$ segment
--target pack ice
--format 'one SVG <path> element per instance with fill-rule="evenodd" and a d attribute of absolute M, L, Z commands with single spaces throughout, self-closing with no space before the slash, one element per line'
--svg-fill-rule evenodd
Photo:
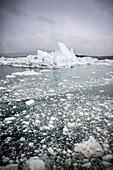
<path fill-rule="evenodd" d="M 96 59 L 89 57 L 80 58 L 75 55 L 72 48 L 70 51 L 63 43 L 57 42 L 55 50 L 55 52 L 48 53 L 44 51 L 40 50 L 38 50 L 36 55 L 30 55 L 26 57 L 10 58 L 3 58 L 5 57 L 0 58 L 0 65 L 9 65 L 17 67 L 29 67 L 46 68 L 53 68 L 66 67 L 70 67 L 76 65 L 82 65 L 93 64 L 108 65 L 113 64 L 113 62 L 109 60 L 100 61 Z"/>

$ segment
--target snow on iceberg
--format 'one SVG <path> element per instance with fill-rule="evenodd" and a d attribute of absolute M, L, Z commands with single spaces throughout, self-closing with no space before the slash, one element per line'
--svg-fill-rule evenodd
<path fill-rule="evenodd" d="M 44 51 L 40 50 L 38 50 L 36 55 L 29 55 L 26 57 L 11 58 L 7 58 L 1 57 L 0 60 L 0 65 L 9 65 L 17 67 L 29 67 L 46 68 L 53 68 L 66 67 L 70 67 L 76 65 L 85 65 L 92 64 L 105 65 L 109 65 L 113 64 L 113 61 L 108 60 L 100 61 L 97 59 L 96 59 L 89 57 L 80 58 L 75 55 L 72 48 L 69 52 L 69 50 L 63 43 L 57 42 L 55 50 L 55 52 L 48 53 Z"/>

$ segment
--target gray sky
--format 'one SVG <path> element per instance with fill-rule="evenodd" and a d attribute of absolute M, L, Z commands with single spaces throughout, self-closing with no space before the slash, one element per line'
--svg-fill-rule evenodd
<path fill-rule="evenodd" d="M 100 55 L 113 55 L 113 0 L 0 0 L 0 52 L 8 53 L 11 52 L 19 52 L 23 51 L 24 52 L 39 49 L 54 51 L 56 43 L 58 41 L 63 43 L 69 48 L 73 48 L 75 53 L 81 54 Z"/>

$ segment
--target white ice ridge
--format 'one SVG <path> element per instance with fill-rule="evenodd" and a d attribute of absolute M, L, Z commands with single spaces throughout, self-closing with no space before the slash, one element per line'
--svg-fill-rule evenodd
<path fill-rule="evenodd" d="M 55 52 L 48 53 L 44 51 L 40 50 L 38 50 L 36 55 L 30 55 L 26 57 L 11 58 L 7 58 L 1 57 L 0 60 L 0 65 L 9 65 L 17 67 L 30 67 L 47 68 L 53 68 L 66 67 L 70 67 L 76 65 L 81 65 L 94 64 L 105 65 L 109 65 L 113 64 L 113 61 L 111 60 L 106 60 L 102 61 L 89 57 L 80 58 L 75 55 L 72 48 L 70 51 L 63 43 L 57 42 L 55 50 Z"/>
<path fill-rule="evenodd" d="M 88 141 L 85 141 L 78 144 L 75 144 L 74 151 L 80 153 L 81 153 L 85 156 L 84 157 L 88 158 L 93 157 L 97 157 L 103 155 L 104 152 L 100 144 L 91 136 L 90 137 Z"/>

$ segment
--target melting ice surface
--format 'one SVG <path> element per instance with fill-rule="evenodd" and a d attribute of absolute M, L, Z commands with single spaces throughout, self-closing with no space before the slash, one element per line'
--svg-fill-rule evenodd
<path fill-rule="evenodd" d="M 89 64 L 94 65 L 109 65 L 113 64 L 113 61 L 111 60 L 100 61 L 96 59 L 90 57 L 78 58 L 74 53 L 72 48 L 69 52 L 69 50 L 65 45 L 59 42 L 56 45 L 55 52 L 48 53 L 44 51 L 40 50 L 38 50 L 36 55 L 30 55 L 26 57 L 20 58 L 3 58 L 5 57 L 0 58 L 0 65 L 10 65 L 16 67 L 27 67 L 46 68 L 52 68 L 67 67 L 71 67 L 75 65 L 85 65 Z"/>
<path fill-rule="evenodd" d="M 64 168 L 64 163 L 66 159 L 71 158 L 74 166 L 91 166 L 92 163 L 88 162 L 90 156 L 96 154 L 91 152 L 95 151 L 94 145 L 97 147 L 95 152 L 98 152 L 99 156 L 108 157 L 112 154 L 113 148 L 112 141 L 113 143 L 113 127 L 112 123 L 113 117 L 113 69 L 112 65 L 107 66 L 103 65 L 88 65 L 84 66 L 77 66 L 70 69 L 67 68 L 63 69 L 47 69 L 43 70 L 35 69 L 34 70 L 23 68 L 18 68 L 7 66 L 0 66 L 0 118 L 0 136 L 1 140 L 0 145 L 0 165 L 4 166 L 8 164 L 19 164 L 20 170 L 23 162 L 31 157 L 38 156 L 39 158 L 44 156 L 55 166 L 59 169 Z M 84 144 L 89 144 L 88 148 L 93 148 L 90 153 L 81 150 L 81 145 L 84 149 Z M 108 163 L 102 160 L 103 166 Z M 87 160 L 85 165 L 85 160 Z M 32 162 L 30 162 L 31 166 Z"/>

